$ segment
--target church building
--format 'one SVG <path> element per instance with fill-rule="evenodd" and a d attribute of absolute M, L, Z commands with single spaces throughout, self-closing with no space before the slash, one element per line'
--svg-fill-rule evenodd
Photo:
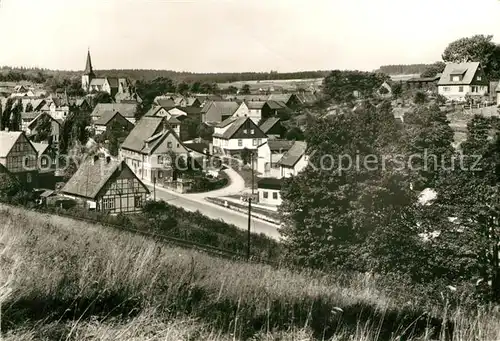
<path fill-rule="evenodd" d="M 135 95 L 132 90 L 131 82 L 127 78 L 107 77 L 96 77 L 96 76 L 93 70 L 91 58 L 90 51 L 88 51 L 85 69 L 82 76 L 82 89 L 88 93 L 97 92 L 106 92 L 115 98 L 118 94 L 120 98 L 131 99 L 131 100 L 135 99 Z"/>

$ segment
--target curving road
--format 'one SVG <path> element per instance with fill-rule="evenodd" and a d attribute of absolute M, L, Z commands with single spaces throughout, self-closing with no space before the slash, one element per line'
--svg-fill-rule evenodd
<path fill-rule="evenodd" d="M 217 197 L 240 193 L 245 188 L 244 181 L 238 173 L 231 169 L 224 170 L 230 179 L 230 184 L 224 188 L 214 191 L 202 193 L 182 194 L 156 186 L 156 199 L 165 201 L 172 205 L 180 207 L 190 211 L 198 211 L 212 219 L 220 219 L 227 223 L 232 224 L 243 230 L 247 230 L 248 226 L 248 217 L 246 214 L 234 211 L 208 202 L 204 199 L 207 197 Z M 272 238 L 279 239 L 280 235 L 278 231 L 279 226 L 256 218 L 252 217 L 251 222 L 251 233 L 262 233 Z M 153 196 L 153 188 L 152 184 L 146 183 L 150 189 Z"/>

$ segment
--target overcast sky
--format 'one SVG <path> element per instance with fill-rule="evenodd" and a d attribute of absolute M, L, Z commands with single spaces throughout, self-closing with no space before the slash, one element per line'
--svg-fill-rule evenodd
<path fill-rule="evenodd" d="M 349 69 L 372 70 L 383 64 L 427 63 L 438 60 L 447 44 L 454 39 L 475 34 L 493 34 L 500 43 L 500 0 L 232 0 L 16 0 L 0 0 L 0 65 L 21 66 L 37 66 L 46 68 L 80 70 L 84 68 L 87 47 L 91 47 L 94 69 L 123 68 L 144 68 L 199 72 L 328 70 L 333 69 Z"/>

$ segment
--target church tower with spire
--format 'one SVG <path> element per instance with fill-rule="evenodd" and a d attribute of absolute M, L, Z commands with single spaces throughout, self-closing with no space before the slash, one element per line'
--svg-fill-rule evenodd
<path fill-rule="evenodd" d="M 91 80 L 95 78 L 95 74 L 94 74 L 91 61 L 90 50 L 88 50 L 87 58 L 86 62 L 86 66 L 82 76 L 82 87 L 86 92 L 90 92 L 89 91 Z"/>

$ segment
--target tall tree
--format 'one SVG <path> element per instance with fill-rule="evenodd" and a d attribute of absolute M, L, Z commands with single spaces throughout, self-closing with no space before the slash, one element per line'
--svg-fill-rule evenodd
<path fill-rule="evenodd" d="M 439 241 L 450 262 L 459 267 L 455 272 L 457 279 L 475 280 L 482 280 L 487 292 L 492 299 L 500 302 L 500 262 L 499 258 L 500 224 L 500 134 L 492 119 L 477 116 L 472 119 L 468 126 L 467 140 L 462 144 L 462 150 L 456 157 L 462 162 L 451 169 L 443 172 L 437 187 L 438 191 L 438 196 L 436 200 L 436 209 L 433 213 L 435 220 L 440 219 L 441 224 L 433 224 L 440 227 L 440 237 Z"/>
<path fill-rule="evenodd" d="M 10 125 L 11 111 L 14 104 L 14 99 L 10 97 L 9 97 L 6 102 L 6 104 L 2 114 L 1 121 L 2 130 L 5 130 L 6 128 L 10 128 Z"/>
<path fill-rule="evenodd" d="M 250 94 L 250 85 L 248 84 L 244 84 L 241 89 L 241 94 Z"/>
<path fill-rule="evenodd" d="M 39 142 L 46 141 L 50 143 L 53 141 L 51 141 L 52 131 L 52 121 L 50 117 L 46 114 L 39 118 L 39 119 L 36 126 L 36 133 L 33 137 L 33 141 L 35 142 Z"/>
<path fill-rule="evenodd" d="M 357 71 L 347 71 L 333 70 L 324 80 L 323 85 L 325 94 L 331 99 L 339 103 L 354 101 L 356 91 L 361 97 L 368 98 L 372 97 L 375 91 L 379 89 L 383 82 L 389 80 L 388 76 L 383 74 Z"/>
<path fill-rule="evenodd" d="M 435 77 L 438 73 L 442 73 L 443 72 L 446 65 L 444 62 L 440 61 L 438 61 L 433 64 L 425 69 L 420 75 L 422 77 Z"/>
<path fill-rule="evenodd" d="M 350 110 L 336 115 L 318 119 L 308 125 L 306 135 L 310 164 L 297 176 L 286 179 L 282 189 L 283 202 L 281 210 L 285 226 L 282 230 L 285 245 L 290 257 L 296 264 L 321 268 L 345 267 L 350 269 L 366 271 L 369 259 L 367 241 L 378 226 L 386 226 L 412 199 L 408 178 L 403 172 L 394 170 L 391 162 L 383 161 L 382 156 L 389 150 L 396 151 L 401 148 L 397 143 L 398 139 L 391 138 L 398 128 L 392 115 L 387 114 L 388 109 L 386 104 L 376 107 L 367 102 L 356 111 Z"/>
<path fill-rule="evenodd" d="M 21 99 L 19 99 L 13 107 L 11 111 L 10 123 L 9 128 L 12 131 L 21 131 L 23 105 Z"/>
<path fill-rule="evenodd" d="M 469 61 L 480 62 L 483 67 L 486 74 L 489 79 L 500 79 L 500 47 L 492 41 L 493 37 L 492 35 L 475 35 L 470 37 L 461 38 L 450 43 L 443 52 L 442 57 L 445 62 L 464 62 Z"/>
<path fill-rule="evenodd" d="M 189 85 L 185 82 L 180 82 L 177 86 L 177 92 L 181 94 L 186 94 L 189 90 L 190 89 Z"/>
<path fill-rule="evenodd" d="M 413 179 L 415 188 L 419 189 L 423 189 L 427 187 L 434 187 L 436 178 L 440 168 L 449 166 L 453 152 L 453 144 L 454 135 L 453 131 L 449 125 L 449 121 L 445 113 L 435 104 L 431 104 L 418 107 L 405 115 L 405 151 L 408 159 L 408 163 L 413 171 Z"/>

